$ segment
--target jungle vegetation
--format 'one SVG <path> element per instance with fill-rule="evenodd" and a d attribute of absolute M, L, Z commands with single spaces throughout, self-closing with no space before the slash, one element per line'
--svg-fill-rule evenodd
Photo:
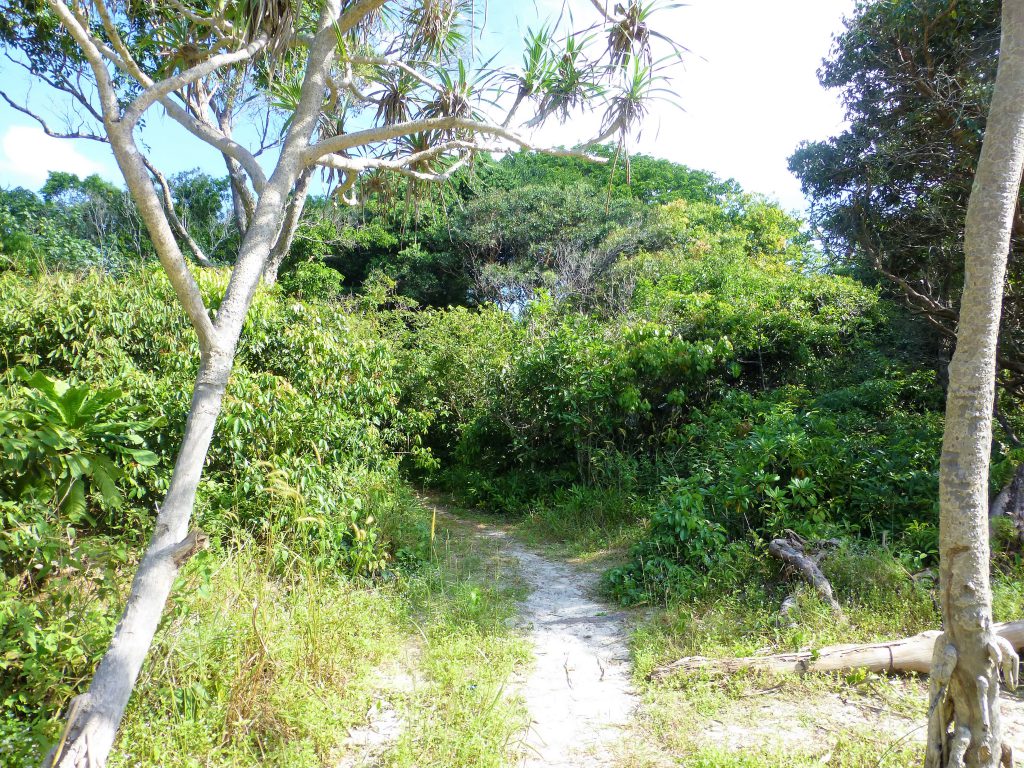
<path fill-rule="evenodd" d="M 166 575 L 170 603 L 153 618 L 154 644 L 128 707 L 112 764 L 322 765 L 330 762 L 339 734 L 365 714 L 373 669 L 416 633 L 431 639 L 431 695 L 447 702 L 409 732 L 395 765 L 500 765 L 516 715 L 496 691 L 526 651 L 504 629 L 516 596 L 461 559 L 442 556 L 417 492 L 442 493 L 464 507 L 517 522 L 522 534 L 571 554 L 612 553 L 601 582 L 609 599 L 658 611 L 636 642 L 637 675 L 683 651 L 748 652 L 767 643 L 786 649 L 820 641 L 877 640 L 939 626 L 940 471 L 947 396 L 963 384 L 950 369 L 964 297 L 964 227 L 1000 49 L 999 2 L 861 2 L 820 73 L 824 85 L 842 89 L 851 118 L 847 133 L 798 148 L 790 161 L 811 201 L 809 222 L 715 174 L 626 151 L 620 138 L 637 115 L 608 95 L 610 131 L 586 152 L 490 151 L 471 136 L 482 124 L 467 106 L 473 83 L 445 81 L 435 101 L 391 99 L 411 84 L 387 80 L 385 62 L 372 62 L 381 125 L 440 120 L 370 170 L 339 153 L 323 195 L 297 158 L 280 190 L 274 235 L 257 243 L 262 197 L 277 177 L 239 184 L 245 163 L 227 153 L 224 177 L 198 169 L 167 178 L 140 165 L 127 190 L 98 178 L 53 172 L 41 189 L 0 188 L 0 748 L 7 765 L 37 765 L 61 737 L 63 720 L 108 647 L 171 486 L 177 451 L 189 437 L 194 385 L 215 361 L 220 413 L 194 475 L 190 551 Z M 975 496 L 996 497 L 1024 462 L 1018 287 L 1021 213 L 1012 205 L 1004 311 L 995 315 L 989 428 Z M 803 628 L 778 630 L 777 609 L 793 590 L 767 546 L 787 534 L 835 547 L 822 565 L 848 618 L 839 635 L 818 595 L 800 592 Z M 996 619 L 1022 618 L 1021 533 L 1010 520 L 985 521 Z M 0 40 L 29 58 L 55 56 L 56 37 L 25 34 L 53 17 L 32 2 L 0 22 Z M 542 88 L 526 66 L 514 83 L 543 116 L 575 106 L 551 73 Z M 124 44 L 146 68 L 155 54 L 142 30 L 162 22 L 128 9 Z M 607 51 L 614 69 L 644 60 L 629 41 Z M 330 121 L 317 127 L 313 148 L 345 138 Z M 116 110 L 149 92 L 117 81 Z M 292 85 L 284 111 L 300 115 L 302 79 Z M 429 51 L 459 72 L 440 36 Z M 256 89 L 274 88 L 269 70 L 251 74 Z M 449 744 L 442 735 L 472 731 L 480 739 Z M 257 29 L 245 50 L 274 43 Z"/>

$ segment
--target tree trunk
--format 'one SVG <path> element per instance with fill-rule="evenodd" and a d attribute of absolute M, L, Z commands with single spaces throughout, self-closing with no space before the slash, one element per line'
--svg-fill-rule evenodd
<path fill-rule="evenodd" d="M 1024 462 L 1017 467 L 1011 479 L 991 503 L 990 512 L 990 519 L 1005 516 L 1011 519 L 1017 532 L 1018 539 L 1024 542 Z"/>
<path fill-rule="evenodd" d="M 196 491 L 226 387 L 233 356 L 215 353 L 204 356 L 200 364 L 183 440 L 164 502 L 158 513 L 151 541 L 138 567 L 124 612 L 108 649 L 97 668 L 88 692 L 76 698 L 69 710 L 66 731 L 52 757 L 52 764 L 64 768 L 91 768 L 105 764 L 136 680 L 157 629 L 167 597 L 180 567 L 194 550 L 199 537 L 186 535 Z"/>
<path fill-rule="evenodd" d="M 839 672 L 863 669 L 878 673 L 911 672 L 926 674 L 931 673 L 935 640 L 941 633 L 936 630 L 930 630 L 911 637 L 889 642 L 830 646 L 817 649 L 790 653 L 726 659 L 716 659 L 698 656 L 684 658 L 653 670 L 650 676 L 651 680 L 664 680 L 683 673 L 702 671 L 733 673 L 743 669 L 752 669 L 780 674 L 816 672 Z M 993 631 L 1016 648 L 1024 647 L 1024 620 L 994 626 Z"/>
<path fill-rule="evenodd" d="M 999 64 L 985 136 L 968 207 L 965 235 L 965 283 L 962 297 L 956 348 L 950 365 L 945 428 L 940 469 L 940 593 L 944 632 L 936 639 L 933 666 L 942 666 L 932 677 L 926 768 L 995 768 L 1002 758 L 999 700 L 999 669 L 1003 662 L 1017 659 L 1013 649 L 994 633 L 991 621 L 991 594 L 989 580 L 988 487 L 997 346 L 1003 287 L 1012 225 L 1024 164 L 1024 0 L 1004 0 Z"/>
<path fill-rule="evenodd" d="M 236 225 L 241 237 L 245 235 L 250 221 L 254 212 L 255 204 L 246 182 L 244 173 L 239 163 L 231 157 L 223 155 L 228 172 L 232 199 L 232 209 Z"/>
<path fill-rule="evenodd" d="M 290 251 L 299 223 L 300 218 L 307 196 L 313 172 L 313 168 L 307 168 L 299 175 L 279 234 L 264 269 L 263 278 L 266 285 L 272 286 L 276 283 L 280 266 Z"/>
<path fill-rule="evenodd" d="M 86 693 L 77 698 L 68 712 L 64 735 L 43 764 L 57 768 L 104 768 L 134 686 L 153 639 L 177 572 L 200 538 L 187 532 L 196 492 L 226 388 L 244 321 L 284 217 L 287 196 L 304 168 L 303 151 L 311 139 L 337 45 L 336 35 L 325 33 L 340 15 L 340 0 L 327 0 L 321 13 L 317 36 L 311 46 L 299 103 L 296 108 L 274 173 L 262 190 L 239 249 L 239 253 L 214 326 L 182 258 L 162 204 L 148 176 L 144 160 L 132 136 L 133 125 L 122 122 L 110 102 L 104 107 L 104 123 L 115 157 L 143 217 L 169 277 L 200 338 L 201 360 L 184 436 L 164 503 L 159 510 L 153 535 L 139 565 L 122 618 Z M 56 6 L 64 23 L 74 29 L 78 24 L 66 7 Z M 100 64 L 94 65 L 98 80 L 108 76 Z"/>

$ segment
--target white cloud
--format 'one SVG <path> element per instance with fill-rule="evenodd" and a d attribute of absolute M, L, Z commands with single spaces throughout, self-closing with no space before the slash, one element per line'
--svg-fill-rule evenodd
<path fill-rule="evenodd" d="M 83 177 L 96 173 L 111 177 L 109 166 L 87 156 L 78 149 L 74 140 L 58 139 L 48 136 L 37 126 L 11 125 L 4 133 L 0 143 L 0 186 L 25 186 L 36 190 L 44 183 L 50 171 L 67 171 Z"/>

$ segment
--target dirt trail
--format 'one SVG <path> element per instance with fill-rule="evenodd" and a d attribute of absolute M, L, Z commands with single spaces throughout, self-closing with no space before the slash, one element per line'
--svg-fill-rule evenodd
<path fill-rule="evenodd" d="M 594 573 L 566 563 L 554 561 L 528 549 L 501 530 L 480 527 L 477 534 L 500 541 L 502 552 L 515 558 L 531 591 L 521 608 L 520 622 L 531 633 L 536 663 L 518 688 L 528 707 L 532 722 L 524 740 L 523 768 L 600 768 L 614 764 L 607 751 L 622 735 L 622 729 L 629 724 L 639 701 L 631 688 L 625 617 L 593 598 L 598 578 Z"/>

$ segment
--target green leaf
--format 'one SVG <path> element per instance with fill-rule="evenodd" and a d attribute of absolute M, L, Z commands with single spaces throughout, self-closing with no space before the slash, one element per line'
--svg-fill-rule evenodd
<path fill-rule="evenodd" d="M 142 466 L 149 467 L 159 464 L 159 457 L 152 451 L 144 449 L 139 449 L 127 448 L 124 453 L 131 455 L 135 462 Z"/>
<path fill-rule="evenodd" d="M 62 505 L 62 510 L 69 518 L 73 520 L 86 517 L 86 513 L 87 507 L 85 495 L 85 482 L 80 478 L 73 481 Z"/>

